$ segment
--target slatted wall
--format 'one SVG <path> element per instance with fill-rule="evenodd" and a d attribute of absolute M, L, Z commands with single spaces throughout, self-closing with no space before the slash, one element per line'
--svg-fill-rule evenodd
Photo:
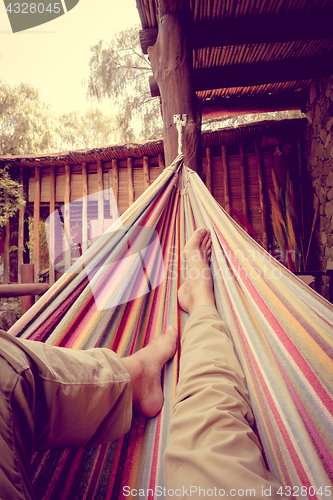
<path fill-rule="evenodd" d="M 126 146 L 121 150 L 122 158 L 105 159 L 101 154 L 98 161 L 98 151 L 94 152 L 95 162 L 68 164 L 61 160 L 56 159 L 50 167 L 46 162 L 33 168 L 27 163 L 26 173 L 28 198 L 27 209 L 34 214 L 34 251 L 35 281 L 39 281 L 39 240 L 38 219 L 44 220 L 59 207 L 71 202 L 70 209 L 64 212 L 64 223 L 71 226 L 77 222 L 82 226 L 82 242 L 89 241 L 89 220 L 95 220 L 100 235 L 103 231 L 104 221 L 118 215 L 107 196 L 103 200 L 97 195 L 93 201 L 85 201 L 85 196 L 112 188 L 118 210 L 121 215 L 145 190 L 158 176 L 164 168 L 163 154 L 159 153 L 155 147 L 146 148 L 142 154 L 140 145 L 131 149 L 131 156 L 126 157 Z M 294 144 L 298 141 L 303 129 L 303 125 L 290 120 L 283 123 L 248 126 L 241 129 L 203 133 L 203 169 L 207 187 L 222 207 L 265 248 L 271 252 L 275 244 L 270 216 L 269 189 L 272 189 L 272 171 L 278 154 L 281 160 L 284 145 L 289 142 Z M 293 162 L 292 168 L 296 171 L 300 168 L 294 155 L 291 161 L 288 156 L 289 165 Z M 51 285 L 56 279 L 54 269 L 50 267 L 49 279 Z M 20 213 L 19 235 L 22 240 L 23 213 Z M 55 247 L 62 244 L 59 236 L 49 242 Z M 82 250 L 84 251 L 88 243 L 83 243 Z"/>
<path fill-rule="evenodd" d="M 92 242 L 88 237 L 88 221 L 98 221 L 98 234 L 102 234 L 105 228 L 104 223 L 106 219 L 111 220 L 125 212 L 134 201 L 139 198 L 151 183 L 155 181 L 164 168 L 163 155 L 152 157 L 145 156 L 141 159 L 113 160 L 109 162 L 101 162 L 71 166 L 69 165 L 53 167 L 35 167 L 35 176 L 29 175 L 28 203 L 33 203 L 34 209 L 34 222 L 38 219 L 37 214 L 42 213 L 46 216 L 59 207 L 70 203 L 69 208 L 64 211 L 64 224 L 75 232 L 77 223 L 82 231 L 82 242 Z M 35 281 L 39 280 L 39 234 L 36 229 L 34 236 L 34 251 Z M 89 200 L 84 208 L 84 197 L 112 189 L 117 206 L 113 208 L 111 197 L 105 192 L 101 205 L 97 195 L 93 200 Z M 49 244 L 54 246 L 56 256 L 60 254 L 59 247 L 63 246 L 62 235 L 58 234 Z M 56 276 L 54 270 L 50 268 L 49 282 L 53 284 Z M 71 256 L 65 255 L 65 259 L 74 259 L 78 256 L 72 252 Z M 64 265 L 67 269 L 70 265 L 71 261 L 67 260 Z M 52 174 L 55 178 L 52 183 Z"/>
<path fill-rule="evenodd" d="M 245 230 L 249 231 L 249 226 L 244 221 L 248 221 L 254 231 L 253 237 L 267 250 L 273 239 L 273 232 L 270 220 L 268 216 L 270 212 L 270 203 L 268 191 L 272 188 L 272 172 L 274 147 L 261 149 L 256 140 L 246 144 L 241 143 L 229 146 L 225 145 L 206 149 L 203 164 L 207 187 L 218 202 Z"/>

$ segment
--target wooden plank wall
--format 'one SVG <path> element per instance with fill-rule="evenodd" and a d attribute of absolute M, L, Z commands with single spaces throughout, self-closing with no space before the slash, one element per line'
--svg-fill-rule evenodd
<path fill-rule="evenodd" d="M 125 161 L 113 159 L 110 163 L 99 161 L 95 164 L 69 165 L 62 166 L 38 167 L 34 168 L 34 177 L 29 176 L 28 197 L 28 203 L 33 203 L 34 211 L 34 260 L 35 272 L 34 279 L 38 282 L 40 269 L 39 262 L 39 250 L 40 246 L 38 226 L 40 214 L 44 214 L 44 219 L 58 208 L 64 205 L 63 214 L 65 248 L 69 249 L 66 241 L 70 240 L 70 234 L 71 224 L 76 220 L 80 222 L 82 233 L 82 252 L 88 248 L 89 219 L 98 219 L 98 235 L 103 234 L 104 230 L 104 220 L 112 218 L 113 220 L 125 211 L 149 186 L 160 174 L 164 167 L 163 154 L 153 158 L 146 156 L 140 160 L 129 158 Z M 54 218 L 50 218 L 50 238 L 48 243 L 54 251 L 56 245 L 59 245 L 59 235 L 54 236 Z M 64 255 L 64 264 L 66 269 L 70 267 L 72 254 L 67 251 Z M 54 284 L 56 277 L 55 270 L 51 262 L 49 276 L 49 283 Z M 114 199 L 105 199 L 108 195 L 103 191 L 112 188 Z M 96 193 L 95 201 L 88 201 L 88 195 L 92 195 Z M 79 205 L 77 209 L 72 202 L 76 201 Z M 109 205 L 105 212 L 105 200 Z M 19 227 L 23 228 L 23 221 Z"/>
<path fill-rule="evenodd" d="M 68 205 L 64 211 L 64 222 L 69 231 L 72 220 L 80 221 L 82 233 L 82 251 L 86 250 L 88 243 L 89 226 L 88 221 L 95 219 L 98 223 L 98 235 L 104 232 L 104 220 L 117 217 L 119 209 L 120 216 L 131 205 L 158 176 L 164 168 L 163 154 L 155 157 L 132 158 L 74 165 L 35 167 L 34 174 L 29 176 L 29 203 L 34 206 L 34 251 L 35 281 L 39 280 L 39 236 L 38 225 L 39 217 L 44 218 L 64 204 Z M 203 159 L 203 167 L 207 187 L 218 202 L 246 231 L 252 228 L 256 240 L 268 251 L 273 239 L 273 231 L 269 220 L 270 206 L 268 191 L 272 186 L 273 153 L 276 145 L 262 147 L 261 141 L 253 139 L 235 144 L 225 144 L 206 147 Z M 111 187 L 114 195 L 114 203 L 103 192 Z M 55 271 L 51 265 L 49 277 L 51 285 L 55 280 Z M 22 239 L 23 217 L 20 217 L 19 226 L 20 242 Z M 69 252 L 66 256 L 66 268 L 72 263 Z M 87 196 L 96 193 L 95 201 L 87 201 Z M 50 244 L 56 247 L 58 238 L 51 238 Z"/>
<path fill-rule="evenodd" d="M 268 250 L 267 219 L 267 204 L 269 206 L 268 187 L 271 183 L 271 174 L 273 149 L 266 149 L 264 157 L 257 140 L 250 143 L 241 142 L 237 145 L 228 146 L 226 145 L 207 147 L 203 164 L 207 187 L 218 202 L 244 229 L 248 230 L 247 221 L 251 225 L 255 233 L 255 238 L 264 248 Z M 264 172 L 263 163 L 265 158 L 266 168 Z"/>

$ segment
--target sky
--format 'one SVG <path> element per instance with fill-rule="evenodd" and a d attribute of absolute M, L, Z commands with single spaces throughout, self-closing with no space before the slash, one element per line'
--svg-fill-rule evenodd
<path fill-rule="evenodd" d="M 52 106 L 54 111 L 57 115 L 74 110 L 84 111 L 94 103 L 86 99 L 86 89 L 81 83 L 89 75 L 90 47 L 97 44 L 101 40 L 109 41 L 115 33 L 129 27 L 140 24 L 139 17 L 135 0 L 80 0 L 78 4 L 67 13 L 45 24 L 17 33 L 12 32 L 3 0 L 0 0 L 0 80 L 4 83 L 11 85 L 16 85 L 22 82 L 29 84 L 40 90 L 41 100 Z M 108 113 L 108 104 L 103 103 L 104 110 Z"/>

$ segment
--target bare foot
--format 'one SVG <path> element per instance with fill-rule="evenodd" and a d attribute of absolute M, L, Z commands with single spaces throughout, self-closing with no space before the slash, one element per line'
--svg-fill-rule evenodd
<path fill-rule="evenodd" d="M 188 267 L 188 275 L 185 281 L 178 291 L 178 301 L 181 308 L 190 314 L 192 313 L 193 309 L 201 305 L 211 305 L 215 308 L 215 300 L 213 292 L 213 283 L 209 263 L 211 252 L 211 244 L 212 244 L 210 232 L 205 228 L 201 228 L 196 230 L 185 246 L 184 253 Z"/>
<path fill-rule="evenodd" d="M 178 334 L 176 329 L 172 327 L 168 327 L 165 333 L 152 341 L 147 346 L 128 357 L 122 359 L 130 375 L 132 383 L 132 389 L 133 405 L 136 410 L 148 417 L 153 417 L 157 415 L 161 409 L 164 401 L 161 385 L 161 371 L 164 365 L 176 352 Z"/>

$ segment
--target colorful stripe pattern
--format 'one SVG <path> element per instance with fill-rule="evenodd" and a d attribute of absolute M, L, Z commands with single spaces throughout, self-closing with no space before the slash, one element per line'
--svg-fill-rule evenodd
<path fill-rule="evenodd" d="M 295 497 L 325 499 L 333 481 L 333 307 L 283 267 L 248 236 L 219 206 L 196 174 L 184 167 L 181 156 L 175 161 L 126 212 L 84 255 L 10 330 L 15 335 L 75 349 L 107 346 L 123 357 L 132 353 L 163 332 L 169 323 L 176 326 L 181 336 L 187 316 L 177 308 L 177 290 L 185 277 L 185 264 L 182 258 L 184 245 L 195 229 L 204 225 L 211 230 L 213 242 L 212 269 L 217 307 L 228 326 L 247 379 L 258 431 L 269 469 Z M 145 498 L 154 498 L 153 491 L 164 484 L 162 461 L 177 379 L 180 352 L 165 368 L 163 375 L 165 402 L 162 412 L 154 419 L 147 420 L 135 414 L 130 432 L 115 442 L 94 448 L 53 450 L 34 456 L 32 465 L 37 499 L 109 499 L 124 498 L 131 488 L 152 490 Z M 133 255 L 144 251 L 144 273 L 140 267 L 122 265 L 121 260 L 128 256 L 129 244 Z M 163 259 L 156 263 L 157 248 L 151 245 L 157 232 Z M 111 301 L 116 295 L 119 306 Z M 165 277 L 158 286 L 162 271 Z"/>

